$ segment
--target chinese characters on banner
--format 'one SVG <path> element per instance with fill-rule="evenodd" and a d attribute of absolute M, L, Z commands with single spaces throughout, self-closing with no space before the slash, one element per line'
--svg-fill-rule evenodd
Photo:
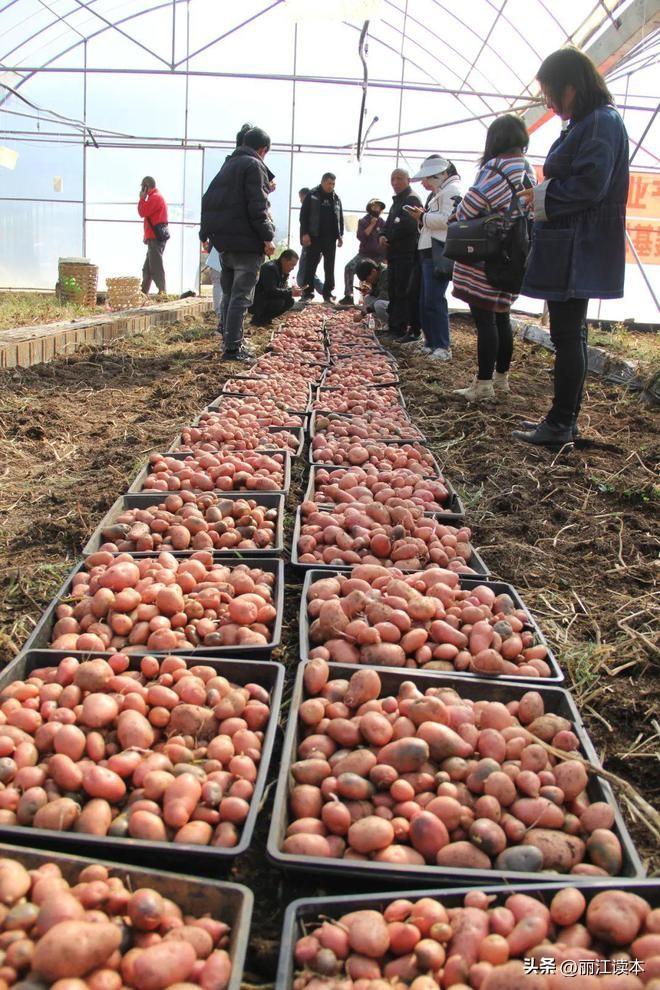
<path fill-rule="evenodd" d="M 630 183 L 627 207 L 627 217 L 626 228 L 641 262 L 647 265 L 660 265 L 660 174 L 655 173 L 632 171 L 630 175 Z M 626 263 L 634 264 L 635 260 L 628 244 L 626 244 Z M 534 168 L 538 182 L 543 181 L 543 167 L 535 164 Z"/>

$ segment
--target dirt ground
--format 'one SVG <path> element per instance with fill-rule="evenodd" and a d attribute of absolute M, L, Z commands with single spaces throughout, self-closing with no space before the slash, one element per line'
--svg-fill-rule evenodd
<path fill-rule="evenodd" d="M 481 411 L 451 396 L 451 389 L 467 383 L 473 374 L 475 339 L 467 321 L 454 319 L 452 364 L 434 364 L 399 351 L 402 386 L 411 416 L 424 428 L 429 444 L 466 502 L 475 543 L 496 576 L 515 585 L 539 621 L 564 665 L 590 735 L 607 768 L 627 780 L 651 805 L 660 805 L 660 696 L 658 635 L 660 606 L 656 584 L 658 552 L 658 413 L 635 395 L 591 377 L 588 382 L 583 429 L 585 438 L 571 454 L 556 455 L 517 446 L 508 436 L 521 418 L 542 416 L 551 391 L 551 356 L 539 348 L 517 344 L 510 402 Z M 86 349 L 63 361 L 0 374 L 0 662 L 5 663 L 16 655 L 39 616 L 78 557 L 85 538 L 138 471 L 150 450 L 168 445 L 179 429 L 219 393 L 226 373 L 215 361 L 218 347 L 211 316 L 204 322 L 179 324 L 115 342 L 109 350 Z M 253 887 L 256 903 L 248 971 L 254 983 L 273 982 L 283 907 L 295 897 L 323 892 L 313 880 L 285 877 L 268 865 L 265 854 L 271 786 L 251 851 L 234 866 L 231 877 Z M 628 794 L 617 793 L 640 853 L 652 871 L 660 871 L 659 843 Z M 285 640 L 280 657 L 293 673 L 298 659 L 297 629 L 300 583 L 292 573 L 288 577 Z M 301 497 L 304 470 L 301 462 L 295 468 L 289 511 Z"/>

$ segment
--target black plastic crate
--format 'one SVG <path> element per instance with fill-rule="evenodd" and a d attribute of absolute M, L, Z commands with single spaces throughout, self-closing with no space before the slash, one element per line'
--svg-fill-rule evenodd
<path fill-rule="evenodd" d="M 350 564 L 343 565 L 335 564 L 325 564 L 318 562 L 311 564 L 299 562 L 298 544 L 302 523 L 302 511 L 299 506 L 296 511 L 291 550 L 291 562 L 293 566 L 304 571 L 322 571 L 326 573 L 348 572 L 356 565 Z M 471 555 L 468 565 L 479 575 L 485 578 L 490 577 L 490 571 L 486 563 L 473 546 Z M 331 511 L 331 506 L 318 506 L 321 512 Z M 405 569 L 403 573 L 411 573 Z"/>
<path fill-rule="evenodd" d="M 251 842 L 267 779 L 278 727 L 284 678 L 284 668 L 281 664 L 268 661 L 183 656 L 189 666 L 206 665 L 214 668 L 218 674 L 237 684 L 258 683 L 269 690 L 271 715 L 264 733 L 262 754 L 248 815 L 243 825 L 238 844 L 232 848 L 150 841 L 109 836 L 97 836 L 74 832 L 57 832 L 38 828 L 0 824 L 0 840 L 14 845 L 79 852 L 123 862 L 147 863 L 177 871 L 198 872 L 203 875 L 212 875 L 229 867 L 234 859 L 247 850 Z M 25 651 L 5 668 L 0 675 L 0 694 L 12 682 L 25 679 L 35 669 L 56 665 L 68 655 L 88 659 L 102 657 L 107 659 L 108 654 L 39 650 Z M 138 668 L 140 655 L 131 655 L 130 669 Z"/>
<path fill-rule="evenodd" d="M 160 505 L 168 495 L 179 493 L 157 492 L 148 494 L 126 494 L 119 497 L 108 511 L 83 548 L 82 555 L 86 557 L 99 550 L 103 542 L 102 531 L 108 526 L 112 525 L 123 512 L 129 509 L 139 509 Z M 258 505 L 277 509 L 277 518 L 275 532 L 275 544 L 271 547 L 263 549 L 253 549 L 249 551 L 250 557 L 271 557 L 281 555 L 284 551 L 283 521 L 284 517 L 284 495 L 266 492 L 217 492 L 218 497 L 234 501 L 249 499 L 255 501 Z M 212 551 L 215 559 L 233 559 L 242 557 L 245 551 L 230 549 Z M 162 548 L 177 558 L 188 556 L 195 551 L 191 548 L 183 551 L 167 547 Z M 131 551 L 133 557 L 138 558 L 159 556 L 161 549 L 150 551 Z"/>
<path fill-rule="evenodd" d="M 226 990 L 240 990 L 250 930 L 254 899 L 251 891 L 242 884 L 206 879 L 201 882 L 199 877 L 130 866 L 75 855 L 19 849 L 0 843 L 0 857 L 18 861 L 26 870 L 34 870 L 48 863 L 57 864 L 64 878 L 74 887 L 81 870 L 93 865 L 105 866 L 113 877 L 121 877 L 129 888 L 135 890 L 145 887 L 157 891 L 162 897 L 172 900 L 186 913 L 202 918 L 206 914 L 231 926 L 230 945 L 228 951 L 232 961 L 232 974 Z"/>
<path fill-rule="evenodd" d="M 430 480 L 440 480 L 447 490 L 449 495 L 446 510 L 432 510 L 424 511 L 424 515 L 445 523 L 461 525 L 465 522 L 466 511 L 462 500 L 449 480 L 441 473 L 439 479 Z M 316 489 L 315 470 L 323 465 L 311 465 L 309 473 L 309 478 L 304 500 L 313 501 Z M 319 503 L 319 508 L 331 508 L 333 503 Z M 325 469 L 329 470 L 341 469 L 342 465 L 332 465 Z"/>
<path fill-rule="evenodd" d="M 245 564 L 252 568 L 259 568 L 275 575 L 275 582 L 273 592 L 273 603 L 277 611 L 273 629 L 271 642 L 263 646 L 246 645 L 218 647 L 188 647 L 184 649 L 159 652 L 182 656 L 209 657 L 244 657 L 248 659 L 267 659 L 275 648 L 280 645 L 282 629 L 284 588 L 284 566 L 282 561 L 272 557 L 264 557 L 256 558 L 246 556 L 240 559 L 226 559 L 221 562 L 227 566 Z M 23 651 L 38 649 L 50 650 L 50 640 L 51 632 L 56 620 L 55 612 L 62 599 L 67 597 L 74 575 L 84 569 L 84 561 L 80 561 L 70 572 L 54 598 L 43 613 L 39 621 L 24 645 Z M 156 652 L 145 647 L 135 651 L 135 655 L 139 656 Z M 77 656 L 84 655 L 79 651 L 69 651 L 68 655 Z"/>
<path fill-rule="evenodd" d="M 383 911 L 388 904 L 399 898 L 415 901 L 425 897 L 431 897 L 440 901 L 447 909 L 463 907 L 463 899 L 468 892 L 474 891 L 476 887 L 413 889 L 376 894 L 359 894 L 299 899 L 289 904 L 284 917 L 275 990 L 291 990 L 295 970 L 294 951 L 297 940 L 307 934 L 313 934 L 313 926 L 326 918 L 335 920 L 351 911 L 368 909 Z M 587 886 L 579 886 L 588 904 L 598 892 L 609 890 L 624 890 L 644 898 L 655 908 L 660 906 L 660 880 L 627 881 L 595 879 Z M 488 895 L 496 895 L 490 907 L 501 906 L 511 894 L 520 893 L 535 897 L 547 906 L 556 892 L 566 888 L 567 883 L 552 882 L 535 887 L 526 885 L 488 886 L 481 888 Z"/>
<path fill-rule="evenodd" d="M 440 866 L 401 866 L 370 861 L 360 861 L 286 854 L 280 850 L 289 824 L 288 802 L 290 766 L 296 760 L 299 737 L 298 712 L 305 695 L 303 677 L 306 664 L 299 666 L 290 706 L 289 716 L 267 846 L 269 858 L 281 869 L 328 875 L 339 881 L 354 877 L 364 884 L 438 885 L 439 882 L 476 885 L 502 882 L 541 883 L 562 878 L 562 874 L 515 871 L 481 870 Z M 397 695 L 400 685 L 406 681 L 413 681 L 420 690 L 445 686 L 455 690 L 462 696 L 473 700 L 484 699 L 506 703 L 520 698 L 532 688 L 544 699 L 546 713 L 556 713 L 570 720 L 579 739 L 582 752 L 588 761 L 598 765 L 598 758 L 573 700 L 567 691 L 554 686 L 531 682 L 458 678 L 406 669 L 376 667 L 382 683 L 382 696 Z M 623 854 L 622 877 L 644 877 L 644 870 L 609 786 L 603 779 L 590 776 L 587 792 L 592 801 L 607 801 L 614 809 L 615 819 L 613 828 L 621 843 Z M 349 679 L 361 667 L 330 663 L 330 679 Z M 566 874 L 565 883 L 577 884 L 593 881 L 594 877 Z"/>
<path fill-rule="evenodd" d="M 473 679 L 477 677 L 492 682 L 526 681 L 531 685 L 559 684 L 564 681 L 565 676 L 536 621 L 516 590 L 513 586 L 504 582 L 490 580 L 470 575 L 459 575 L 460 586 L 465 589 L 480 585 L 484 585 L 492 589 L 496 595 L 507 594 L 511 597 L 517 609 L 522 609 L 527 613 L 529 620 L 527 628 L 533 632 L 538 644 L 544 645 L 548 651 L 546 660 L 553 674 L 547 678 L 527 678 L 523 676 L 503 675 L 477 675 L 468 671 L 438 671 L 444 676 Z M 310 584 L 317 580 L 346 572 L 335 567 L 323 569 L 318 567 L 307 571 L 302 589 L 299 622 L 299 634 L 300 656 L 302 660 L 308 659 L 312 645 L 309 639 L 309 622 L 307 610 L 307 595 Z M 435 672 L 418 670 L 430 676 Z"/>
<path fill-rule="evenodd" d="M 152 473 L 152 466 L 148 461 L 128 489 L 126 494 L 146 496 L 150 496 L 155 493 L 164 496 L 172 492 L 166 491 L 158 492 L 154 489 L 145 489 L 143 485 L 148 475 Z M 271 457 L 274 453 L 283 454 L 283 486 L 270 494 L 287 494 L 289 490 L 291 481 L 291 457 L 287 452 L 279 450 L 275 451 L 271 449 L 267 450 L 260 448 L 256 451 L 252 451 L 247 453 L 265 454 Z M 190 451 L 174 451 L 161 453 L 163 457 L 167 456 L 179 460 L 184 460 L 191 455 Z M 242 489 L 238 494 L 249 497 L 251 491 Z M 219 489 L 214 489 L 212 493 L 222 495 L 229 494 Z M 233 451 L 228 453 L 237 454 L 246 452 Z"/>

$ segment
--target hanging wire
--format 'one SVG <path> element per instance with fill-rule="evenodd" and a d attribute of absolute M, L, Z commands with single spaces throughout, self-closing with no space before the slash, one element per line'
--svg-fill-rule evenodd
<path fill-rule="evenodd" d="M 363 125 L 366 107 L 366 102 L 368 87 L 368 68 L 366 59 L 366 55 L 368 51 L 366 43 L 369 25 L 369 20 L 365 20 L 360 35 L 358 47 L 358 52 L 363 68 L 362 95 L 360 109 L 356 153 L 356 158 L 359 163 L 362 150 L 362 135 Z"/>

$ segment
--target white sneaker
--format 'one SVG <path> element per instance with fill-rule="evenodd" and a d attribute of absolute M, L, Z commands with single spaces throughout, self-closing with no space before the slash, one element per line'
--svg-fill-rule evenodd
<path fill-rule="evenodd" d="M 442 361 L 450 361 L 452 357 L 451 349 L 436 348 L 431 355 L 434 359 Z"/>

